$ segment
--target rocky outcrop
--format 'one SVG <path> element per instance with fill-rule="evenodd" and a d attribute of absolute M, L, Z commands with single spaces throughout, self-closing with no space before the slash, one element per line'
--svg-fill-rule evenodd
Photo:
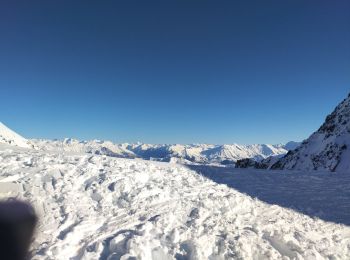
<path fill-rule="evenodd" d="M 325 121 L 319 129 L 315 132 L 296 149 L 291 151 L 268 167 L 272 169 L 284 169 L 307 170 L 322 170 L 331 171 L 350 172 L 350 95 L 340 103 L 331 114 L 326 117 Z"/>

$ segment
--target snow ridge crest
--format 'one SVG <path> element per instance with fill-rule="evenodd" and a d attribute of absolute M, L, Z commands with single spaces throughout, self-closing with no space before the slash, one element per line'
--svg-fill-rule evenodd
<path fill-rule="evenodd" d="M 30 148 L 32 147 L 27 139 L 26 139 L 10 129 L 1 122 L 0 123 L 0 143 L 4 143 L 10 145 L 12 145 L 25 148 Z"/>

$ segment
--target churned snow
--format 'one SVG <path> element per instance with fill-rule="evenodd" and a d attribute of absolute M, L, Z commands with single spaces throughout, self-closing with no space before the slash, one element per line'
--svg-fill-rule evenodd
<path fill-rule="evenodd" d="M 123 159 L 110 157 L 103 155 L 75 154 L 59 151 L 43 151 L 24 148 L 0 144 L 0 193 L 2 198 L 16 197 L 30 202 L 35 207 L 40 219 L 32 249 L 34 259 L 238 259 L 350 259 L 350 229 L 347 225 L 338 224 L 311 217 L 288 208 L 266 203 L 240 192 L 232 186 L 228 186 L 209 179 L 184 166 L 168 163 L 153 162 L 134 159 Z M 288 181 L 282 184 L 289 188 L 288 192 L 298 193 L 298 186 L 288 186 Z M 248 185 L 260 187 L 254 183 L 254 179 L 247 171 Z M 262 178 L 275 178 L 260 171 Z M 334 201 L 334 211 L 338 209 Z"/>
<path fill-rule="evenodd" d="M 181 162 L 198 155 L 213 161 L 236 157 L 236 151 L 253 154 L 277 153 L 282 146 L 258 145 L 247 146 L 231 145 L 218 146 L 204 145 L 151 145 L 137 144 L 132 148 L 130 144 L 117 145 L 110 142 L 98 141 L 82 142 L 71 139 L 61 141 L 27 140 L 0 124 L 0 199 L 16 198 L 32 203 L 40 219 L 31 250 L 33 259 L 148 259 L 160 260 L 167 259 L 324 259 L 350 259 L 350 176 L 344 173 L 268 171 L 197 165 L 184 166 L 179 164 L 147 161 L 134 158 L 143 153 L 146 158 L 151 153 L 171 152 L 170 162 Z"/>

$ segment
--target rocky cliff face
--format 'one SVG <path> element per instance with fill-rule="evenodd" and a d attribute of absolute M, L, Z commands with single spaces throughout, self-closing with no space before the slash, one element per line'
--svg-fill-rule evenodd
<path fill-rule="evenodd" d="M 350 172 L 350 93 L 349 96 L 340 103 L 331 114 L 327 116 L 323 125 L 299 146 L 294 150 L 290 151 L 284 156 L 272 164 L 268 166 L 272 169 L 284 169 L 307 170 L 320 170 Z"/>

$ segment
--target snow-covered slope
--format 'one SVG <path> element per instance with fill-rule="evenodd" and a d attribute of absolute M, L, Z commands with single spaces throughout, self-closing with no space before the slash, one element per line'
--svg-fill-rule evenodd
<path fill-rule="evenodd" d="M 20 147 L 26 148 L 30 148 L 32 147 L 29 142 L 29 141 L 24 138 L 7 127 L 2 123 L 0 121 L 0 143 L 6 143 L 4 144 L 14 145 Z"/>
<path fill-rule="evenodd" d="M 313 170 L 326 170 L 333 171 L 350 172 L 350 94 L 346 99 L 341 102 L 330 115 L 328 115 L 323 125 L 297 148 L 291 151 L 285 156 L 276 162 L 270 167 L 273 169 L 290 169 Z"/>
<path fill-rule="evenodd" d="M 191 163 L 208 164 L 232 164 L 240 159 L 249 157 L 255 160 L 260 160 L 272 156 L 286 154 L 288 151 L 284 145 L 240 145 L 236 144 L 230 145 L 220 145 L 198 144 L 185 145 L 177 144 L 172 145 L 164 144 L 157 145 L 140 143 L 136 144 L 115 144 L 111 142 L 101 141 L 96 140 L 90 141 L 80 141 L 72 139 L 66 139 L 64 140 L 32 140 L 40 149 L 48 151 L 57 151 L 82 152 L 96 154 L 103 154 L 115 157 L 124 158 L 143 158 L 141 159 L 169 162 Z"/>
<path fill-rule="evenodd" d="M 261 202 L 225 185 L 220 185 L 183 166 L 178 165 L 140 160 L 129 160 L 90 154 L 75 154 L 63 152 L 51 152 L 29 149 L 4 149 L 0 149 L 0 197 L 5 198 L 13 196 L 29 201 L 35 208 L 39 216 L 39 224 L 33 246 L 33 259 L 145 259 L 149 260 L 192 259 L 200 260 L 209 259 L 350 259 L 350 227 L 314 219 L 289 209 Z M 292 185 L 289 191 L 298 192 L 298 186 Z M 255 179 L 248 179 L 250 186 Z M 242 178 L 248 175 L 242 174 Z"/>

